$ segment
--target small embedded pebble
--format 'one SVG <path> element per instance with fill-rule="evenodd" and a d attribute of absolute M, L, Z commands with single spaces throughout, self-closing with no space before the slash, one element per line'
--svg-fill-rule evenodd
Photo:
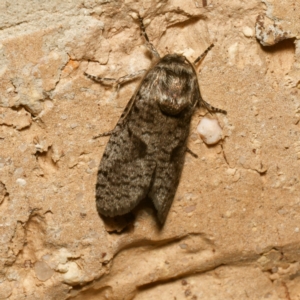
<path fill-rule="evenodd" d="M 195 210 L 196 206 L 197 205 L 191 205 L 193 206 L 189 206 L 184 209 L 185 211 L 185 212 L 189 213 Z"/>
<path fill-rule="evenodd" d="M 200 122 L 197 128 L 197 132 L 199 133 L 201 138 L 206 144 L 211 145 L 215 144 L 221 140 L 222 138 L 222 130 L 217 120 L 204 117 Z"/>
<path fill-rule="evenodd" d="M 247 37 L 252 37 L 253 35 L 253 29 L 247 26 L 246 25 L 243 29 L 243 34 Z"/>
<path fill-rule="evenodd" d="M 50 268 L 46 262 L 41 261 L 38 261 L 34 264 L 34 268 L 33 268 L 36 274 L 37 278 L 41 281 L 45 281 L 51 278 L 51 277 L 54 273 L 54 271 Z"/>
<path fill-rule="evenodd" d="M 130 13 L 132 14 L 128 14 L 135 20 L 137 20 L 139 17 L 139 15 L 135 12 Z"/>
<path fill-rule="evenodd" d="M 16 181 L 16 183 L 20 186 L 25 186 L 27 182 L 26 181 L 26 180 L 22 178 L 18 178 Z"/>
<path fill-rule="evenodd" d="M 76 123 L 72 123 L 71 125 L 70 123 L 70 128 L 73 129 L 77 127 L 79 125 Z"/>
<path fill-rule="evenodd" d="M 187 244 L 179 244 L 179 247 L 182 249 L 187 249 Z"/>

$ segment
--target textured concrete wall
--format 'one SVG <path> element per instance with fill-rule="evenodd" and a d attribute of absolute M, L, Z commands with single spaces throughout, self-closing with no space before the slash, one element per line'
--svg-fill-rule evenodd
<path fill-rule="evenodd" d="M 300 100 L 299 95 L 300 69 L 300 6 L 299 1 L 178 0 L 162 1 L 149 0 L 139 1 L 82 0 L 64 1 L 0 1 L 0 281 L 0 299 L 137 299 L 300 299 L 300 181 Z M 133 220 L 120 219 L 110 223 L 96 213 L 94 191 L 97 169 L 108 138 L 95 139 L 91 137 L 113 128 L 139 82 L 135 81 L 123 86 L 116 98 L 112 87 L 98 84 L 84 77 L 84 73 L 116 78 L 149 67 L 151 59 L 141 37 L 137 21 L 132 17 L 137 12 L 144 16 L 148 34 L 161 55 L 171 52 L 183 53 L 192 61 L 214 41 L 215 46 L 199 66 L 199 81 L 203 98 L 213 105 L 228 110 L 228 115 L 215 115 L 223 131 L 223 140 L 216 145 L 208 147 L 201 139 L 196 129 L 200 120 L 207 112 L 203 109 L 194 114 L 188 146 L 199 158 L 186 155 L 186 161 L 178 190 L 164 228 L 159 230 L 153 206 L 145 204 L 135 210 Z"/>

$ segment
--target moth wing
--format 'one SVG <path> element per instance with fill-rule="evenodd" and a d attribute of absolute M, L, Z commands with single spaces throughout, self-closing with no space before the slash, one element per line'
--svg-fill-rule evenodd
<path fill-rule="evenodd" d="M 175 148 L 169 161 L 160 161 L 157 165 L 153 177 L 153 181 L 149 195 L 152 200 L 157 211 L 157 215 L 159 220 L 162 225 L 165 221 L 173 201 L 179 182 L 183 166 L 186 147 L 182 145 Z"/>
<path fill-rule="evenodd" d="M 137 136 L 133 134 L 127 124 L 121 127 L 113 132 L 107 145 L 100 164 L 98 172 L 96 188 L 96 201 L 98 212 L 103 215 L 112 217 L 117 215 L 121 215 L 129 212 L 148 194 L 156 164 L 153 160 L 151 161 L 146 159 L 147 145 Z"/>

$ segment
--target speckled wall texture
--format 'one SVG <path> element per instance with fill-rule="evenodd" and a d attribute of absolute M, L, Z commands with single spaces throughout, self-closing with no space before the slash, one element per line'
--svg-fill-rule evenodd
<path fill-rule="evenodd" d="M 108 300 L 195 299 L 273 299 L 300 300 L 300 294 L 300 58 L 300 2 L 289 0 L 240 1 L 236 0 L 166 0 L 122 1 L 118 0 L 28 1 L 22 0 L 10 1 L 0 0 L 0 299 L 22 300 L 47 299 Z M 152 204 L 145 203 L 134 210 L 130 218 L 107 220 L 97 215 L 95 203 L 95 185 L 98 165 L 109 137 L 93 139 L 95 135 L 112 129 L 141 80 L 135 80 L 123 86 L 117 96 L 112 86 L 98 84 L 85 77 L 84 72 L 95 75 L 117 78 L 151 66 L 151 56 L 145 47 L 135 15 L 143 15 L 149 37 L 161 55 L 173 52 L 184 54 L 191 62 L 213 42 L 215 46 L 197 68 L 202 97 L 212 105 L 227 110 L 228 114 L 209 114 L 202 108 L 193 115 L 188 146 L 199 158 L 187 154 L 179 187 L 164 227 L 160 230 Z M 203 118 L 216 119 L 222 140 L 207 147 L 196 128 Z"/>

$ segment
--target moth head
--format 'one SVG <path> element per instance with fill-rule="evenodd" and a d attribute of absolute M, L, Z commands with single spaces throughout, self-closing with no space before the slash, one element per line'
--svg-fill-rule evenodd
<path fill-rule="evenodd" d="M 180 54 L 175 54 L 176 53 L 172 54 L 168 54 L 163 57 L 160 61 L 161 63 L 172 64 L 189 64 L 189 63 L 185 56 L 184 56 Z"/>

